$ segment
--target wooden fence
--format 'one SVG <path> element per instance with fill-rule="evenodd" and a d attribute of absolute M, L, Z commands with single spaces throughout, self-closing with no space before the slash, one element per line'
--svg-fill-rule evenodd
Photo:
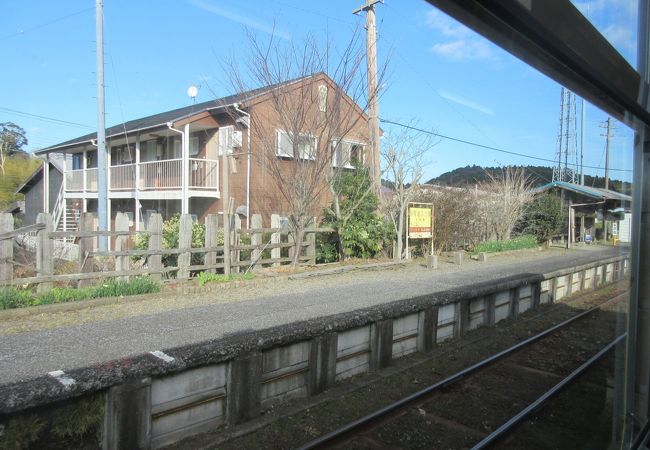
<path fill-rule="evenodd" d="M 265 266 L 278 266 L 292 262 L 295 244 L 293 231 L 280 225 L 280 216 L 272 215 L 270 228 L 263 228 L 261 215 L 252 215 L 251 229 L 242 229 L 238 215 L 231 215 L 229 223 L 219 223 L 219 215 L 211 214 L 205 218 L 205 239 L 202 247 L 192 247 L 192 235 L 193 223 L 190 214 L 180 215 L 178 239 L 178 248 L 163 248 L 163 220 L 160 214 L 152 214 L 145 231 L 130 231 L 128 215 L 117 212 L 113 231 L 96 231 L 96 221 L 92 213 L 81 214 L 78 231 L 54 231 L 50 214 L 40 213 L 35 225 L 13 229 L 13 216 L 2 213 L 0 217 L 0 286 L 36 284 L 38 293 L 50 289 L 54 282 L 66 282 L 77 281 L 80 287 L 98 279 L 115 278 L 124 280 L 131 276 L 148 275 L 155 279 L 169 278 L 188 279 L 201 272 L 230 274 L 255 270 Z M 18 236 L 36 231 L 35 276 L 19 278 L 14 277 L 14 239 Z M 55 239 L 75 239 L 78 249 L 78 273 L 55 274 L 55 256 L 53 251 Z M 300 247 L 299 264 L 316 264 L 316 232 L 330 233 L 335 231 L 330 228 L 317 228 L 312 226 L 305 230 L 305 238 Z M 147 249 L 133 249 L 136 235 L 148 235 Z M 109 251 L 99 251 L 97 241 L 102 238 L 110 240 L 113 249 Z M 163 255 L 175 255 L 175 265 L 164 265 Z M 217 245 L 218 235 L 224 235 L 223 244 Z M 133 267 L 133 259 L 140 259 L 139 267 Z M 202 255 L 193 265 L 192 255 Z M 244 236 L 250 237 L 250 244 L 243 244 Z M 97 270 L 97 262 L 101 262 L 101 269 Z"/>

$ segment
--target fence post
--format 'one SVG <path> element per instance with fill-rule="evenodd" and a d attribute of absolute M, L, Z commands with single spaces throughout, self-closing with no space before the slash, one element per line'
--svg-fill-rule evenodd
<path fill-rule="evenodd" d="M 258 267 L 256 263 L 261 257 L 261 253 L 262 240 L 263 234 L 259 232 L 252 232 L 251 235 L 251 244 L 257 246 L 251 253 L 251 258 L 253 270 Z M 251 218 L 251 225 L 252 229 L 257 229 L 262 228 L 262 218 L 260 214 L 253 214 Z"/>
<path fill-rule="evenodd" d="M 271 214 L 271 228 L 280 228 L 280 216 L 276 214 Z M 281 241 L 281 232 L 273 232 L 271 236 L 271 244 L 279 244 Z M 281 247 L 271 249 L 271 259 L 279 259 L 281 256 Z M 273 267 L 278 266 L 281 264 L 278 262 L 273 262 Z"/>
<path fill-rule="evenodd" d="M 79 240 L 79 269 L 80 273 L 89 273 L 94 271 L 94 265 L 93 258 L 87 255 L 95 248 L 95 237 L 81 237 Z M 81 213 L 79 220 L 79 231 L 84 232 L 93 231 L 94 225 L 94 213 Z M 79 288 L 92 284 L 92 280 L 79 280 L 78 285 Z"/>
<path fill-rule="evenodd" d="M 307 245 L 305 249 L 305 255 L 310 258 L 307 262 L 309 264 L 316 264 L 316 231 L 307 233 Z M 310 227 L 312 228 L 316 228 L 316 217 L 314 217 L 311 222 Z"/>
<path fill-rule="evenodd" d="M 231 229 L 232 237 L 231 241 L 234 246 L 239 246 L 241 239 L 241 219 L 238 214 L 234 214 L 233 217 L 234 226 Z M 238 249 L 233 250 L 231 262 L 239 263 L 241 251 Z M 232 267 L 232 271 L 235 273 L 240 273 L 240 267 L 238 264 Z"/>
<path fill-rule="evenodd" d="M 230 263 L 231 261 L 231 239 L 230 241 L 231 234 L 230 232 L 231 224 L 229 211 L 224 207 L 223 222 L 224 248 L 223 253 L 223 261 L 224 265 L 223 272 L 225 276 L 229 276 L 231 269 Z"/>
<path fill-rule="evenodd" d="M 150 234 L 148 240 L 148 250 L 160 250 L 162 247 L 162 229 L 163 225 L 162 216 L 157 213 L 150 216 L 147 226 L 147 230 Z M 157 280 L 162 279 L 162 254 L 157 254 L 148 256 L 148 266 L 152 272 L 150 275 L 152 279 Z"/>
<path fill-rule="evenodd" d="M 179 229 L 178 248 L 183 250 L 191 248 L 192 234 L 192 220 L 190 214 L 181 214 L 180 218 Z M 178 266 L 177 279 L 185 279 L 189 278 L 190 274 L 188 267 L 190 266 L 191 260 L 191 253 L 189 251 L 178 254 Z"/>
<path fill-rule="evenodd" d="M 218 245 L 217 241 L 218 223 L 218 214 L 208 214 L 205 219 L 205 247 L 215 247 Z M 208 266 L 215 265 L 217 260 L 217 255 L 215 251 L 209 251 L 205 253 L 204 265 Z M 209 273 L 216 273 L 216 268 L 210 268 L 206 270 Z"/>
<path fill-rule="evenodd" d="M 42 277 L 53 276 L 53 239 L 49 237 L 49 233 L 53 231 L 51 214 L 47 213 L 40 213 L 37 217 L 37 223 L 41 223 L 45 225 L 44 229 L 38 231 L 37 236 L 37 257 L 36 262 L 37 272 L 37 276 Z M 37 287 L 37 292 L 39 293 L 48 291 L 52 286 L 52 282 L 47 282 L 43 283 L 39 283 Z"/>
<path fill-rule="evenodd" d="M 125 231 L 129 232 L 129 217 L 124 213 L 118 211 L 115 221 L 115 231 L 121 232 Z M 116 256 L 115 261 L 115 270 L 119 272 L 128 271 L 129 269 L 129 256 Z M 118 235 L 115 239 L 115 252 L 127 251 L 129 236 L 122 236 Z M 128 276 L 118 277 L 118 280 L 126 281 L 130 278 Z"/>
<path fill-rule="evenodd" d="M 13 238 L 0 240 L 0 281 L 11 281 L 13 278 Z M 14 220 L 12 214 L 8 213 L 0 213 L 0 233 L 10 232 L 14 230 Z"/>

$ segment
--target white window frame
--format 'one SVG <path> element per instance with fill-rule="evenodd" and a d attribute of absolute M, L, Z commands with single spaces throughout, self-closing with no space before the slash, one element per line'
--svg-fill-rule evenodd
<path fill-rule="evenodd" d="M 355 167 L 352 163 L 352 148 L 359 145 L 362 149 L 363 155 L 361 159 L 361 163 L 364 163 L 365 150 L 366 144 L 358 141 L 347 139 L 340 140 L 332 140 L 333 151 L 332 164 L 333 167 L 353 169 Z M 344 164 L 340 161 L 342 152 L 348 155 Z"/>
<path fill-rule="evenodd" d="M 293 149 L 293 140 L 290 139 L 290 133 L 283 130 L 276 130 L 276 156 L 284 158 L 294 158 Z M 311 154 L 307 154 L 305 150 L 305 146 L 298 145 L 298 158 L 305 160 L 316 160 L 317 144 L 317 138 L 310 134 L 304 133 L 300 133 L 298 138 L 304 138 L 312 143 L 311 150 Z M 288 139 L 291 144 L 291 150 L 289 151 L 282 147 L 282 139 Z"/>
<path fill-rule="evenodd" d="M 190 157 L 199 155 L 200 150 L 200 145 L 199 137 L 197 136 L 191 136 L 190 138 L 189 155 Z"/>
<path fill-rule="evenodd" d="M 227 148 L 227 154 L 229 155 L 233 154 L 233 142 L 234 126 L 229 125 L 218 128 L 218 156 L 222 156 L 224 147 Z"/>

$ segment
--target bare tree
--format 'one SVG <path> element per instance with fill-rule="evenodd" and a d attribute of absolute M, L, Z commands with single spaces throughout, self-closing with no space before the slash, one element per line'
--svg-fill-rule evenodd
<path fill-rule="evenodd" d="M 487 194 L 483 198 L 483 205 L 490 224 L 497 240 L 508 240 L 516 223 L 523 213 L 525 205 L 533 199 L 531 178 L 527 176 L 523 167 L 508 166 L 503 168 L 500 174 L 494 175 L 487 173 L 488 180 L 479 184 L 479 189 Z"/>
<path fill-rule="evenodd" d="M 244 68 L 239 67 L 238 58 L 232 57 L 224 66 L 231 84 L 240 93 L 249 92 L 252 87 L 272 87 L 268 94 L 270 108 L 261 108 L 251 115 L 251 131 L 255 149 L 253 155 L 271 178 L 282 202 L 286 207 L 295 236 L 294 265 L 299 261 L 304 231 L 314 216 L 319 216 L 327 191 L 337 200 L 336 182 L 347 161 L 336 160 L 346 137 L 353 133 L 367 141 L 368 130 L 364 115 L 368 102 L 363 64 L 364 54 L 357 31 L 342 51 L 334 52 L 327 46 L 320 46 L 312 36 L 302 41 L 279 42 L 273 38 L 264 42 L 252 33 L 248 34 L 250 53 Z"/>
<path fill-rule="evenodd" d="M 383 209 L 390 218 L 396 235 L 396 247 L 393 255 L 394 259 L 399 260 L 403 259 L 403 241 L 406 211 L 407 206 L 417 191 L 422 175 L 423 157 L 437 142 L 433 135 L 410 128 L 404 128 L 400 133 L 385 133 L 382 152 L 383 163 L 387 180 L 393 185 L 393 193 L 392 198 L 384 200 Z"/>

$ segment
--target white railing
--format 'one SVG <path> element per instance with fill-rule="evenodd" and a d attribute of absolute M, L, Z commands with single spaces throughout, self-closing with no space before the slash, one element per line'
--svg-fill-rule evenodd
<path fill-rule="evenodd" d="M 96 192 L 98 187 L 97 176 L 97 168 L 90 168 L 88 169 L 82 169 L 67 171 L 66 174 L 66 191 L 85 191 Z M 85 185 L 83 184 L 85 179 Z"/>
<path fill-rule="evenodd" d="M 135 186 L 136 164 L 125 164 L 127 165 L 110 166 L 110 181 L 109 188 L 113 190 L 134 190 Z"/>
<path fill-rule="evenodd" d="M 215 160 L 199 159 L 189 158 L 189 168 L 188 185 L 190 188 L 207 189 L 213 189 L 215 190 L 219 188 L 219 162 Z"/>
<path fill-rule="evenodd" d="M 170 189 L 174 188 L 179 189 L 182 187 L 182 159 L 175 159 L 173 160 L 167 160 L 147 162 L 140 163 L 139 169 L 140 171 L 140 184 L 139 188 L 143 190 L 152 189 Z"/>
<path fill-rule="evenodd" d="M 71 170 L 66 172 L 66 189 L 69 191 L 84 191 L 84 169 L 78 170 Z"/>
<path fill-rule="evenodd" d="M 54 206 L 52 211 L 53 223 L 54 230 L 58 229 L 59 224 L 62 217 L 64 209 L 65 209 L 66 205 L 65 197 L 63 193 L 63 184 L 62 184 L 57 194 Z"/>

